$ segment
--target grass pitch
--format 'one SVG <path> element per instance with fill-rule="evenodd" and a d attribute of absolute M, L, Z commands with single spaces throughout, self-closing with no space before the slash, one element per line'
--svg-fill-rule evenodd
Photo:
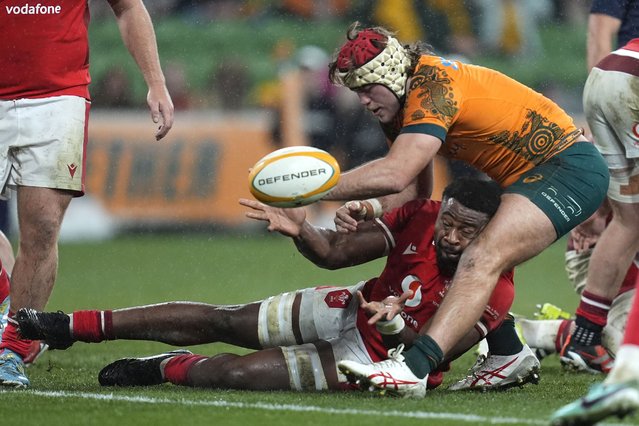
<path fill-rule="evenodd" d="M 302 425 L 338 424 L 342 426 L 393 424 L 482 425 L 486 424 L 543 425 L 555 409 L 581 395 L 601 377 L 563 372 L 555 355 L 542 361 L 541 383 L 496 393 L 454 393 L 445 390 L 447 386 L 463 376 L 475 359 L 470 353 L 455 362 L 443 385 L 420 401 L 382 398 L 362 393 L 245 392 L 192 389 L 168 384 L 156 387 L 129 389 L 102 389 L 97 382 L 97 372 L 106 364 L 120 357 L 150 355 L 168 350 L 168 346 L 160 343 L 116 341 L 99 344 L 77 344 L 65 351 L 52 351 L 43 355 L 28 371 L 32 384 L 28 391 L 0 391 L 0 415 L 14 424 L 83 425 L 177 425 Z M 186 300 L 229 304 L 249 302 L 292 289 L 318 285 L 349 285 L 378 273 L 384 264 L 380 261 L 339 271 L 321 271 L 297 253 L 291 242 L 282 237 L 258 234 L 232 236 L 200 235 L 122 237 L 108 243 L 60 245 L 60 276 L 47 310 L 106 309 L 175 300 Z M 572 311 L 578 300 L 566 279 L 563 267 L 565 241 L 561 240 L 537 257 L 518 269 L 515 277 L 517 293 L 513 312 L 531 316 L 536 303 L 551 302 Z M 221 351 L 244 352 L 220 343 L 189 348 L 207 356 Z M 635 417 L 617 423 L 638 424 L 639 418 Z"/>

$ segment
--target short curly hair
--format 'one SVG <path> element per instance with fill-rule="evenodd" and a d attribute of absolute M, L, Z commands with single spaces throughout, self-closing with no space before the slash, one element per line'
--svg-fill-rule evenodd
<path fill-rule="evenodd" d="M 465 177 L 455 179 L 444 189 L 442 197 L 444 201 L 451 198 L 462 204 L 464 206 L 470 209 L 486 214 L 491 217 L 495 214 L 500 204 L 503 190 L 497 183 L 491 180 L 487 180 Z"/>

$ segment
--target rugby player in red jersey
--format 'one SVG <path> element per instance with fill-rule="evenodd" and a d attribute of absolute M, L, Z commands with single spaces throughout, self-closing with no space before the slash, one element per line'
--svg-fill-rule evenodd
<path fill-rule="evenodd" d="M 64 214 L 72 198 L 84 194 L 88 119 L 90 107 L 88 26 L 90 18 L 88 0 L 58 0 L 51 5 L 23 0 L 3 0 L 0 9 L 0 70 L 0 178 L 1 196 L 7 198 L 10 190 L 16 190 L 20 241 L 12 277 L 10 315 L 24 306 L 43 310 L 52 291 L 56 277 L 58 262 L 57 241 Z M 108 0 L 117 21 L 124 42 L 138 66 L 148 87 L 147 101 L 153 121 L 159 125 L 155 135 L 158 140 L 165 136 L 173 124 L 173 106 L 160 65 L 153 26 L 142 0 Z M 24 370 L 24 358 L 28 355 L 32 342 L 21 339 L 10 322 L 3 332 L 0 344 L 0 385 L 7 387 L 28 387 L 29 381 Z"/>
<path fill-rule="evenodd" d="M 181 346 L 215 342 L 222 342 L 257 350 L 245 356 L 226 353 L 208 357 L 181 352 L 171 352 L 148 358 L 119 360 L 104 368 L 98 377 L 103 385 L 147 385 L 165 382 L 192 386 L 257 390 L 276 389 L 312 390 L 341 389 L 346 388 L 346 377 L 337 370 L 336 363 L 345 360 L 372 362 L 387 359 L 389 349 L 401 344 L 408 346 L 437 310 L 448 289 L 459 258 L 464 249 L 482 230 L 499 206 L 501 190 L 495 183 L 463 179 L 455 182 L 445 189 L 443 201 L 415 200 L 376 219 L 361 224 L 357 232 L 347 234 L 316 227 L 307 222 L 305 209 L 276 209 L 252 200 L 241 200 L 242 204 L 253 209 L 247 217 L 268 222 L 268 229 L 291 237 L 300 253 L 320 267 L 334 269 L 352 266 L 386 256 L 386 265 L 380 276 L 349 287 L 313 287 L 274 296 L 260 302 L 231 306 L 178 302 L 107 311 L 77 311 L 70 315 L 21 310 L 16 315 L 20 330 L 26 337 L 45 340 L 52 348 L 65 349 L 75 341 L 95 342 L 114 339 L 136 339 L 153 340 Z M 502 323 L 514 298 L 513 271 L 503 273 L 481 318 L 456 346 L 449 359 L 457 357 Z M 538 364 L 532 353 L 517 341 L 511 360 L 533 355 L 524 364 L 518 363 L 504 374 L 502 385 L 520 383 L 534 378 Z M 412 396 L 424 396 L 426 379 L 415 384 Z M 441 375 L 435 372 L 430 377 L 430 386 L 441 384 Z M 391 349 L 391 354 L 398 356 L 402 349 Z"/>

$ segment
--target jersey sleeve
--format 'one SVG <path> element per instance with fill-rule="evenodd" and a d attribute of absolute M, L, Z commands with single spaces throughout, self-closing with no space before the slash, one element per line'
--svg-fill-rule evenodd
<path fill-rule="evenodd" d="M 627 0 L 593 0 L 591 7 L 590 13 L 595 14 L 602 14 L 606 15 L 611 16 L 620 20 L 623 20 L 625 7 L 628 2 Z"/>
<path fill-rule="evenodd" d="M 508 313 L 512 305 L 514 298 L 514 272 L 510 271 L 501 275 L 497 284 L 481 317 L 475 326 L 475 328 L 480 334 L 483 339 L 486 335 L 491 331 L 497 328 L 502 322 Z"/>
<path fill-rule="evenodd" d="M 443 142 L 449 129 L 459 115 L 462 96 L 462 88 L 455 74 L 460 70 L 456 62 L 437 57 L 424 56 L 418 65 L 411 81 L 407 97 L 401 133 L 420 133 L 435 136 Z"/>
<path fill-rule="evenodd" d="M 380 218 L 375 219 L 375 223 L 383 232 L 390 248 L 395 247 L 396 236 L 403 231 L 406 226 L 413 218 L 417 214 L 431 215 L 433 223 L 435 221 L 441 204 L 440 202 L 427 199 L 416 199 L 408 202 L 401 206 L 386 213 Z"/>

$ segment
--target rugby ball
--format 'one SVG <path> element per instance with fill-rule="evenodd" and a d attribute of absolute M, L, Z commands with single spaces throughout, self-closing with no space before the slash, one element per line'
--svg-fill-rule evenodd
<path fill-rule="evenodd" d="M 254 165 L 249 174 L 249 190 L 257 200 L 274 207 L 298 207 L 310 204 L 320 199 L 337 184 L 340 176 L 340 170 L 339 165 L 334 157 L 324 150 L 306 146 L 293 146 L 277 150 L 263 157 Z"/>

